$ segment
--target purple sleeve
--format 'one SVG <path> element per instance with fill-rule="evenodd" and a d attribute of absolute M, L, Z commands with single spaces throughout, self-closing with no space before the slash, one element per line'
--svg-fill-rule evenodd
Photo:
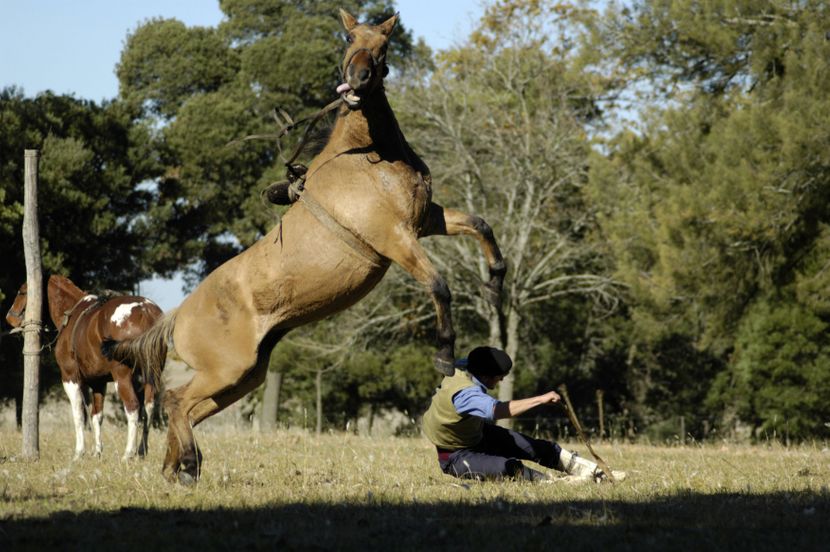
<path fill-rule="evenodd" d="M 479 417 L 489 421 L 493 421 L 494 410 L 497 400 L 484 392 L 480 387 L 474 385 L 461 390 L 453 396 L 453 404 L 457 413 L 461 415 L 470 415 Z"/>

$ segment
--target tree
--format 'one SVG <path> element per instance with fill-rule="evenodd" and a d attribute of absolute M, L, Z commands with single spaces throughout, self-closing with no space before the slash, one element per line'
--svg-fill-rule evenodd
<path fill-rule="evenodd" d="M 737 336 L 733 360 L 728 370 L 721 373 L 711 393 L 710 403 L 725 409 L 731 419 L 750 424 L 756 439 L 769 439 L 800 440 L 825 434 L 825 425 L 830 418 L 830 410 L 826 399 L 830 394 L 830 345 L 827 338 L 828 324 L 811 311 L 796 303 L 771 300 L 756 303 L 743 320 Z"/>
<path fill-rule="evenodd" d="M 828 15 L 821 2 L 707 2 L 655 0 L 634 2 L 606 14 L 597 48 L 629 73 L 630 90 L 647 90 L 654 103 L 642 111 L 639 132 L 623 130 L 607 143 L 608 156 L 594 156 L 589 189 L 600 210 L 599 222 L 615 253 L 617 277 L 628 284 L 636 333 L 632 341 L 632 363 L 638 366 L 643 389 L 639 401 L 648 391 L 647 376 L 669 366 L 648 360 L 667 341 L 683 335 L 702 354 L 702 363 L 688 366 L 700 381 L 708 381 L 708 357 L 734 370 L 736 339 L 747 318 L 753 305 L 774 296 L 793 302 L 798 295 L 788 288 L 799 281 L 804 292 L 823 278 L 815 260 L 827 219 L 828 137 L 821 129 L 828 125 Z M 659 408 L 666 414 L 671 406 L 664 402 Z"/>
<path fill-rule="evenodd" d="M 589 239 L 593 225 L 591 209 L 585 203 L 582 191 L 590 148 L 586 127 L 597 113 L 593 98 L 600 90 L 577 69 L 568 33 L 572 31 L 572 12 L 557 4 L 542 2 L 497 2 L 489 7 L 481 23 L 465 45 L 441 54 L 435 72 L 400 84 L 401 99 L 393 99 L 408 138 L 431 167 L 437 196 L 442 204 L 479 215 L 491 223 L 508 266 L 503 320 L 480 296 L 477 284 L 487 276 L 476 242 L 436 242 L 432 248 L 437 266 L 452 284 L 456 310 L 490 343 L 503 346 L 520 367 L 528 355 L 524 348 L 545 332 L 529 315 L 534 307 L 554 308 L 575 297 L 588 297 L 607 306 L 615 301 L 615 283 L 606 276 L 602 251 Z M 513 397 L 513 373 L 500 384 L 499 397 L 506 401 Z"/>
<path fill-rule="evenodd" d="M 88 290 L 111 289 L 130 290 L 142 279 L 151 274 L 145 256 L 149 236 L 139 222 L 149 204 L 150 194 L 140 184 L 156 170 L 153 157 L 145 155 L 149 132 L 146 127 L 133 125 L 128 111 L 123 104 L 112 102 L 101 105 L 67 96 L 57 96 L 48 92 L 28 99 L 16 88 L 0 90 L 0 150 L 3 154 L 0 170 L 0 250 L 5 268 L 0 275 L 4 314 L 9 307 L 19 286 L 26 280 L 21 231 L 23 207 L 23 151 L 28 148 L 41 150 L 39 182 L 39 222 L 44 270 L 66 274 Z M 5 338 L 3 342 L 2 363 L 10 368 L 1 371 L 3 396 L 20 389 L 18 363 L 20 348 L 16 340 Z M 43 370 L 44 389 L 56 379 L 57 370 Z"/>

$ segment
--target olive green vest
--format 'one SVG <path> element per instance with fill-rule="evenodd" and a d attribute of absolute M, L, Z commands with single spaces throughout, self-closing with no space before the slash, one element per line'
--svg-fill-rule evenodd
<path fill-rule="evenodd" d="M 458 414 L 452 402 L 453 396 L 461 390 L 475 385 L 470 374 L 463 370 L 457 369 L 452 377 L 444 377 L 440 386 L 433 397 L 430 407 L 424 415 L 422 424 L 423 432 L 430 441 L 438 447 L 449 450 L 454 450 L 473 447 L 481 441 L 484 420 L 476 416 Z"/>

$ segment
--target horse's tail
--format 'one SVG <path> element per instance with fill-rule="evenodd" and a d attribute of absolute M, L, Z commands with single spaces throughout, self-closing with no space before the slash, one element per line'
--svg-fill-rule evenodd
<path fill-rule="evenodd" d="M 101 345 L 102 354 L 108 359 L 127 363 L 132 366 L 140 368 L 145 381 L 153 381 L 158 387 L 166 360 L 168 348 L 168 344 L 172 339 L 172 334 L 175 324 L 177 309 L 173 309 L 155 322 L 149 330 L 133 338 L 119 341 L 109 338 L 105 338 Z"/>

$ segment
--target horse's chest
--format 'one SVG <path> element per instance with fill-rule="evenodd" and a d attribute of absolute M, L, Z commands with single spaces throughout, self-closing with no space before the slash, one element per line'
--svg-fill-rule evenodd
<path fill-rule="evenodd" d="M 431 200 L 432 190 L 430 176 L 407 166 L 403 167 L 392 167 L 396 170 L 381 170 L 378 175 L 378 181 L 381 188 L 387 196 L 391 197 L 404 216 L 408 218 L 418 218 L 424 214 Z"/>

